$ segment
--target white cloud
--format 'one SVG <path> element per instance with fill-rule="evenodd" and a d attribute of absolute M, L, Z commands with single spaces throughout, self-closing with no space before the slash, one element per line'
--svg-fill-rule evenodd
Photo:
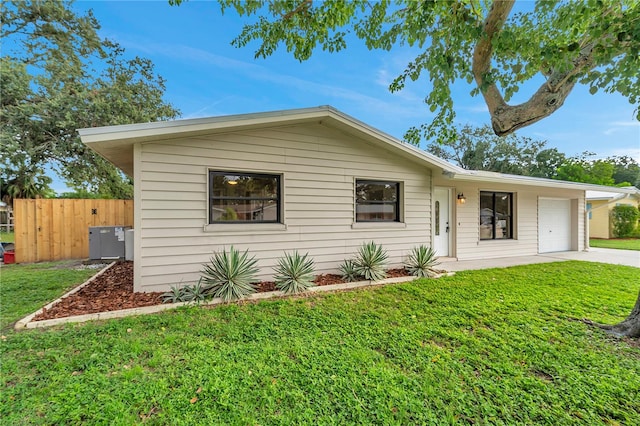
<path fill-rule="evenodd" d="M 392 83 L 393 79 L 390 75 L 390 74 L 387 69 L 383 68 L 382 68 L 377 71 L 377 77 L 375 81 L 378 85 L 388 88 L 391 83 Z"/>
<path fill-rule="evenodd" d="M 618 148 L 603 152 L 602 154 L 597 156 L 599 158 L 605 158 L 613 156 L 626 156 L 630 157 L 636 161 L 636 162 L 640 163 L 640 147 L 636 148 Z"/>
<path fill-rule="evenodd" d="M 488 113 L 489 111 L 487 105 L 483 103 L 479 103 L 474 105 L 468 106 L 464 106 L 460 107 L 460 109 L 466 111 L 474 113 Z"/>
<path fill-rule="evenodd" d="M 252 80 L 264 81 L 295 90 L 299 93 L 308 93 L 319 94 L 325 97 L 346 101 L 354 104 L 353 109 L 365 110 L 377 116 L 401 115 L 405 117 L 414 117 L 426 120 L 431 115 L 422 102 L 422 98 L 406 93 L 399 92 L 391 95 L 401 102 L 391 102 L 358 91 L 332 84 L 320 83 L 304 79 L 291 75 L 276 72 L 264 66 L 219 55 L 200 49 L 178 44 L 139 43 L 130 41 L 122 42 L 129 48 L 139 49 L 148 54 L 167 56 L 186 63 L 200 62 L 230 72 L 243 75 Z M 202 116 L 204 110 L 200 110 L 193 113 L 188 113 L 188 117 Z M 384 78 L 384 71 L 377 79 Z"/>
<path fill-rule="evenodd" d="M 636 127 L 640 128 L 640 121 L 630 120 L 628 121 L 616 121 L 607 123 L 608 128 L 602 133 L 605 135 L 610 135 L 617 132 L 629 127 Z M 640 139 L 640 132 L 638 135 Z"/>

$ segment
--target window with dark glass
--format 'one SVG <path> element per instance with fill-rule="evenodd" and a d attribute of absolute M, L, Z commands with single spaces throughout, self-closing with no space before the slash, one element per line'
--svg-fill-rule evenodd
<path fill-rule="evenodd" d="M 440 202 L 436 200 L 435 205 L 435 235 L 438 236 L 440 235 Z"/>
<path fill-rule="evenodd" d="M 480 192 L 480 240 L 513 239 L 513 194 L 504 192 Z"/>
<path fill-rule="evenodd" d="M 210 211 L 209 223 L 244 223 L 248 222 L 259 223 L 279 223 L 281 207 L 280 184 L 280 176 L 274 175 L 213 171 L 209 171 Z"/>
<path fill-rule="evenodd" d="M 364 180 L 356 180 L 356 222 L 400 222 L 399 205 L 399 183 L 395 182 Z"/>

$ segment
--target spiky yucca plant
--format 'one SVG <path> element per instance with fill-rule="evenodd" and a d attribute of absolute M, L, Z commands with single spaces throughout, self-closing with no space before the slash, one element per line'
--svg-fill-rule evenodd
<path fill-rule="evenodd" d="M 420 246 L 414 247 L 408 256 L 404 264 L 405 269 L 412 275 L 419 277 L 428 277 L 432 276 L 436 273 L 433 268 L 439 264 L 435 251 L 430 247 L 421 244 Z"/>
<path fill-rule="evenodd" d="M 372 241 L 368 243 L 363 243 L 359 249 L 355 260 L 356 266 L 356 273 L 368 280 L 377 281 L 386 278 L 385 264 L 387 259 L 387 255 L 383 248 Z"/>
<path fill-rule="evenodd" d="M 357 271 L 357 265 L 354 259 L 346 259 L 339 267 L 342 277 L 345 281 L 350 282 L 357 281 L 360 277 Z"/>
<path fill-rule="evenodd" d="M 184 301 L 184 296 L 183 289 L 177 285 L 175 286 L 171 286 L 170 291 L 164 293 L 160 296 L 163 303 L 176 303 Z"/>
<path fill-rule="evenodd" d="M 206 300 L 208 288 L 202 285 L 203 278 L 200 278 L 196 284 L 191 286 L 187 286 L 183 288 L 183 295 L 184 301 L 194 302 L 198 304 Z"/>
<path fill-rule="evenodd" d="M 274 277 L 276 288 L 288 294 L 293 294 L 303 292 L 314 285 L 313 280 L 314 263 L 312 259 L 308 258 L 308 253 L 302 256 L 295 250 L 292 254 L 285 253 L 285 257 L 278 259 L 278 264 L 274 269 L 275 273 Z"/>
<path fill-rule="evenodd" d="M 256 288 L 254 284 L 258 270 L 256 263 L 255 256 L 249 259 L 248 250 L 242 254 L 231 245 L 228 254 L 226 250 L 215 253 L 208 264 L 203 264 L 202 277 L 202 281 L 205 285 L 208 292 L 214 297 L 221 297 L 225 302 L 237 299 L 255 292 Z"/>

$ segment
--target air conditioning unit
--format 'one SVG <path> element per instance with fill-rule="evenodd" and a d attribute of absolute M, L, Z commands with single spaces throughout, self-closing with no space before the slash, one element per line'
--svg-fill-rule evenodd
<path fill-rule="evenodd" d="M 101 227 L 89 227 L 89 257 L 93 260 L 115 260 L 125 257 L 125 232 L 132 227 L 128 226 L 103 226 Z"/>

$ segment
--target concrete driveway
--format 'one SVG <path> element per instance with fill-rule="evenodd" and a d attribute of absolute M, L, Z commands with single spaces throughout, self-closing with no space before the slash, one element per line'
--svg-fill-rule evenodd
<path fill-rule="evenodd" d="M 507 257 L 491 259 L 477 260 L 465 260 L 459 261 L 448 259 L 442 260 L 438 267 L 450 271 L 457 271 L 506 267 L 521 265 L 574 260 L 614 264 L 632 266 L 640 268 L 640 251 L 610 249 L 600 248 L 590 248 L 588 252 L 580 252 L 576 251 L 538 254 L 540 255 Z"/>

